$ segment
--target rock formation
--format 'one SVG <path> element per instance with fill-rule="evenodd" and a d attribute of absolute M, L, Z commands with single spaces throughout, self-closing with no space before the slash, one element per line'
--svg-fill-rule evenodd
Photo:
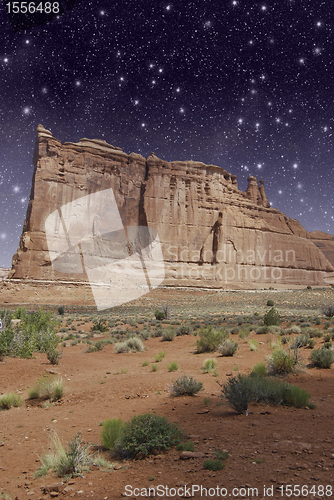
<path fill-rule="evenodd" d="M 236 176 L 219 167 L 192 161 L 165 162 L 153 153 L 147 159 L 136 153 L 127 154 L 118 148 L 96 139 L 82 139 L 77 143 L 67 142 L 63 144 L 40 124 L 37 130 L 32 191 L 18 251 L 13 258 L 11 277 L 39 280 L 87 281 L 87 274 L 80 264 L 81 250 L 67 260 L 71 268 L 68 272 L 53 263 L 52 250 L 48 246 L 45 225 L 47 218 L 67 204 L 102 191 L 112 189 L 122 224 L 126 227 L 147 226 L 157 232 L 161 243 L 166 276 L 164 283 L 170 285 L 227 287 L 237 285 L 246 287 L 272 284 L 323 284 L 333 271 L 332 252 L 321 252 L 321 245 L 299 223 L 271 207 L 265 194 L 264 183 L 251 175 L 246 193 L 239 190 Z M 91 209 L 87 219 L 92 240 L 99 235 L 102 214 L 109 211 L 108 202 L 105 198 Z M 106 241 L 100 244 L 99 252 L 107 258 Z M 64 229 L 63 239 L 68 238 Z"/>

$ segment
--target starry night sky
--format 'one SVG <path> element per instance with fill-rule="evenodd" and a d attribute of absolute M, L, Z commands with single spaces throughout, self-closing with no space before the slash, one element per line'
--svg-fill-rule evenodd
<path fill-rule="evenodd" d="M 266 193 L 273 207 L 300 221 L 307 230 L 321 230 L 334 234 L 334 142 L 334 17 L 331 2 L 319 0 L 196 0 L 190 1 L 82 0 L 74 9 L 48 24 L 15 33 L 11 30 L 4 2 L 0 7 L 0 266 L 9 267 L 18 245 L 29 199 L 33 169 L 32 161 L 36 127 L 40 122 L 60 140 L 75 142 L 84 137 L 103 139 L 129 153 L 133 151 L 147 156 L 152 152 L 166 160 L 196 160 L 217 165 L 238 176 L 239 189 L 245 190 L 249 173 L 265 181 Z"/>

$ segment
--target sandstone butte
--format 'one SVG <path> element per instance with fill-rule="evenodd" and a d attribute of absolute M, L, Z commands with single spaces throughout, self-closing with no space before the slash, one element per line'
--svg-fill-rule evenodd
<path fill-rule="evenodd" d="M 320 232 L 308 233 L 298 221 L 271 207 L 266 196 L 263 181 L 258 182 L 254 176 L 249 176 L 247 192 L 239 190 L 236 176 L 219 167 L 193 161 L 164 161 L 152 153 L 147 159 L 136 153 L 128 154 L 102 140 L 81 139 L 78 143 L 67 142 L 63 144 L 40 124 L 37 129 L 32 188 L 25 222 L 18 249 L 13 258 L 9 279 L 88 282 L 87 275 L 74 263 L 70 272 L 62 272 L 52 263 L 46 237 L 45 222 L 48 216 L 70 202 L 91 194 L 112 188 L 123 226 L 147 226 L 156 230 L 160 240 L 165 268 L 164 285 L 228 288 L 255 288 L 271 285 L 323 285 L 334 282 L 334 237 Z"/>

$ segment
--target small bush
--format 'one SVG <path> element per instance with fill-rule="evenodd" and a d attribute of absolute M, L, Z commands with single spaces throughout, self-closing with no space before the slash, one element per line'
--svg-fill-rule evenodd
<path fill-rule="evenodd" d="M 149 365 L 149 363 L 146 359 L 142 364 L 143 367 L 145 367 Z"/>
<path fill-rule="evenodd" d="M 58 309 L 58 314 L 60 315 L 64 315 L 65 311 L 65 307 L 63 306 L 59 306 Z"/>
<path fill-rule="evenodd" d="M 228 333 L 224 330 L 220 329 L 215 331 L 211 326 L 205 328 L 201 328 L 199 334 L 200 338 L 197 342 L 197 353 L 208 352 L 213 352 L 217 350 L 219 345 L 221 344 L 224 339 L 228 337 Z"/>
<path fill-rule="evenodd" d="M 210 460 L 206 460 L 203 464 L 204 469 L 210 470 L 212 471 L 216 471 L 224 469 L 225 465 L 221 460 L 209 459 Z"/>
<path fill-rule="evenodd" d="M 332 343 L 330 342 L 325 342 L 322 347 L 324 349 L 332 349 Z"/>
<path fill-rule="evenodd" d="M 68 444 L 66 449 L 57 434 L 55 433 L 52 438 L 51 449 L 52 451 L 41 459 L 42 465 L 40 469 L 36 472 L 35 477 L 40 477 L 48 473 L 49 469 L 57 473 L 59 477 L 66 476 L 77 476 L 82 475 L 82 472 L 89 471 L 89 467 L 93 465 L 110 466 L 109 463 L 100 457 L 96 457 L 88 454 L 88 450 L 91 448 L 91 444 L 82 442 L 80 433 L 76 434 Z"/>
<path fill-rule="evenodd" d="M 115 345 L 115 349 L 117 353 L 132 352 L 140 352 L 144 351 L 144 347 L 142 341 L 137 337 L 132 337 L 123 342 L 117 343 Z"/>
<path fill-rule="evenodd" d="M 307 346 L 310 340 L 311 340 L 308 334 L 303 334 L 305 335 L 298 335 L 291 343 L 291 348 L 295 349 Z"/>
<path fill-rule="evenodd" d="M 23 400 L 21 396 L 17 394 L 13 393 L 5 393 L 7 394 L 3 394 L 0 398 L 0 408 L 3 410 L 7 410 L 11 408 L 12 407 L 19 407 L 23 405 Z"/>
<path fill-rule="evenodd" d="M 269 327 L 265 325 L 266 326 L 261 326 L 257 328 L 256 333 L 257 334 L 265 334 L 269 333 Z"/>
<path fill-rule="evenodd" d="M 185 395 L 193 396 L 195 394 L 203 390 L 203 384 L 190 376 L 184 375 L 184 376 L 180 377 L 175 381 L 173 383 L 170 393 L 172 397 L 175 397 Z"/>
<path fill-rule="evenodd" d="M 329 369 L 333 363 L 334 362 L 333 351 L 328 349 L 316 349 L 312 351 L 310 358 L 312 362 L 316 367 Z"/>
<path fill-rule="evenodd" d="M 251 374 L 251 376 L 255 376 L 264 377 L 267 375 L 267 369 L 264 363 L 260 362 L 258 363 L 256 363 L 253 368 Z"/>
<path fill-rule="evenodd" d="M 246 414 L 248 411 L 248 405 L 252 398 L 252 393 L 246 376 L 239 374 L 238 376 L 229 378 L 228 382 L 225 383 L 222 389 L 222 392 L 231 407 L 239 414 Z"/>
<path fill-rule="evenodd" d="M 181 451 L 189 451 L 193 452 L 195 450 L 194 443 L 193 441 L 187 441 L 189 442 L 181 443 L 179 444 L 177 448 Z"/>
<path fill-rule="evenodd" d="M 175 337 L 175 333 L 174 329 L 170 328 L 168 328 L 164 330 L 162 336 L 162 341 L 173 341 Z"/>
<path fill-rule="evenodd" d="M 281 319 L 279 314 L 277 310 L 273 307 L 264 315 L 264 319 L 263 320 L 265 325 L 270 326 L 270 325 L 274 325 L 278 326 L 281 322 Z"/>
<path fill-rule="evenodd" d="M 220 460 L 225 460 L 227 459 L 229 455 L 229 451 L 227 450 L 216 450 L 215 453 L 216 458 Z"/>
<path fill-rule="evenodd" d="M 176 333 L 177 336 L 190 335 L 192 334 L 192 328 L 190 325 L 186 324 L 183 325 L 177 328 Z"/>
<path fill-rule="evenodd" d="M 164 312 L 160 311 L 161 310 L 156 309 L 154 314 L 156 319 L 160 321 L 164 319 L 165 319 L 165 315 Z"/>
<path fill-rule="evenodd" d="M 236 352 L 238 349 L 238 343 L 232 340 L 226 339 L 218 346 L 218 349 L 219 353 L 223 356 L 233 356 Z"/>
<path fill-rule="evenodd" d="M 283 375 L 288 374 L 293 372 L 295 363 L 294 359 L 290 356 L 282 349 L 276 349 L 268 359 L 268 373 L 272 375 Z"/>
<path fill-rule="evenodd" d="M 171 372 L 177 371 L 179 368 L 179 366 L 177 362 L 171 362 L 167 367 L 168 371 Z"/>
<path fill-rule="evenodd" d="M 327 305 L 322 308 L 322 312 L 325 316 L 330 318 L 334 316 L 334 305 Z"/>
<path fill-rule="evenodd" d="M 152 364 L 151 367 L 151 372 L 155 372 L 159 369 L 158 368 L 157 364 Z"/>
<path fill-rule="evenodd" d="M 186 435 L 179 427 L 169 421 L 164 417 L 147 413 L 149 414 L 140 415 L 133 417 L 130 422 L 125 424 L 123 428 L 121 437 L 115 448 L 116 453 L 122 458 L 134 458 L 139 454 L 146 456 L 150 454 L 153 450 L 167 450 L 172 446 L 177 445 L 185 439 Z"/>
<path fill-rule="evenodd" d="M 292 334 L 300 334 L 301 332 L 301 328 L 299 326 L 295 325 L 294 325 L 285 333 Z"/>
<path fill-rule="evenodd" d="M 267 301 L 267 306 L 272 307 L 275 305 L 274 301 L 270 299 L 270 300 Z"/>
<path fill-rule="evenodd" d="M 328 334 L 324 335 L 323 340 L 325 342 L 330 342 L 332 339 L 332 337 L 331 333 L 326 333 Z"/>
<path fill-rule="evenodd" d="M 161 362 L 163 358 L 164 358 L 166 354 L 165 351 L 160 351 L 159 354 L 155 355 L 154 358 L 154 359 L 156 363 Z"/>
<path fill-rule="evenodd" d="M 255 340 L 250 340 L 248 343 L 249 347 L 251 351 L 258 351 L 259 346 L 259 342 L 258 341 L 254 339 Z"/>
<path fill-rule="evenodd" d="M 212 359 L 206 359 L 202 368 L 200 369 L 202 369 L 204 373 L 211 373 L 215 372 L 216 366 L 216 362 Z"/>
<path fill-rule="evenodd" d="M 119 441 L 121 437 L 124 425 L 124 421 L 121 419 L 107 419 L 103 424 L 103 428 L 101 434 L 101 440 L 104 448 L 108 450 L 113 450 L 117 441 Z"/>
<path fill-rule="evenodd" d="M 109 328 L 106 323 L 106 319 L 97 319 L 99 320 L 94 321 L 92 326 L 91 329 L 92 332 L 95 331 L 105 332 L 109 330 Z"/>
<path fill-rule="evenodd" d="M 61 352 L 54 348 L 51 348 L 46 351 L 47 358 L 49 362 L 53 365 L 58 365 L 63 354 Z"/>
<path fill-rule="evenodd" d="M 64 386 L 62 378 L 56 379 L 51 379 L 44 377 L 37 381 L 36 385 L 32 387 L 29 391 L 28 395 L 29 399 L 36 399 L 38 398 L 53 401 L 60 400 L 64 393 Z"/>

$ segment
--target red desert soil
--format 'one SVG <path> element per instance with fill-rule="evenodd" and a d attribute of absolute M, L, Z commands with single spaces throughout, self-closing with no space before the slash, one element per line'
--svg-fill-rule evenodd
<path fill-rule="evenodd" d="M 221 390 L 217 382 L 224 383 L 232 373 L 249 373 L 256 362 L 263 361 L 270 350 L 267 342 L 270 336 L 252 333 L 248 339 L 238 339 L 239 349 L 234 357 L 221 357 L 216 353 L 195 354 L 196 336 L 178 336 L 171 342 L 161 342 L 161 338 L 151 338 L 144 342 L 146 350 L 142 353 L 116 354 L 113 345 L 107 345 L 102 351 L 87 353 L 85 343 L 66 347 L 59 365 L 54 367 L 49 364 L 45 354 L 37 354 L 34 359 L 5 358 L 0 364 L 0 393 L 19 392 L 26 401 L 22 407 L 0 412 L 0 498 L 24 499 L 77 498 L 88 498 L 96 500 L 128 498 L 143 498 L 144 492 L 137 491 L 132 496 L 130 490 L 136 488 L 155 488 L 159 485 L 183 489 L 183 498 L 191 497 L 183 487 L 195 485 L 211 488 L 224 487 L 231 498 L 289 498 L 276 487 L 282 485 L 307 485 L 309 489 L 315 484 L 315 495 L 309 494 L 306 498 L 328 498 L 320 486 L 333 485 L 334 441 L 332 429 L 334 404 L 333 385 L 333 369 L 323 370 L 307 367 L 310 350 L 301 350 L 305 368 L 288 380 L 310 392 L 315 409 L 299 409 L 251 404 L 248 416 L 238 415 L 220 398 Z M 113 471 L 106 472 L 96 469 L 65 482 L 52 473 L 36 480 L 33 476 L 40 464 L 39 458 L 48 449 L 53 430 L 66 443 L 79 431 L 86 442 L 101 444 L 99 423 L 108 418 L 121 418 L 128 421 L 133 415 L 151 412 L 165 416 L 182 427 L 195 443 L 195 451 L 203 453 L 203 457 L 181 460 L 179 451 L 175 449 L 142 460 L 126 461 L 110 460 L 118 464 Z M 43 374 L 63 377 L 67 391 L 60 401 L 47 408 L 33 405 L 28 399 L 28 389 Z M 184 373 L 191 375 L 204 384 L 204 391 L 193 397 L 170 398 L 168 388 L 172 381 Z M 203 469 L 203 462 L 208 458 L 214 458 L 214 450 L 228 449 L 230 453 L 223 470 L 214 472 Z M 151 310 L 164 299 L 176 304 L 181 295 L 168 291 L 158 291 L 155 295 L 142 298 L 148 308 L 146 301 L 152 300 Z M 182 293 L 185 301 L 201 304 L 207 296 L 218 296 L 207 292 Z M 201 368 L 206 358 L 216 359 L 218 377 L 202 373 Z M 163 350 L 166 354 L 155 373 L 151 371 L 154 356 Z M 261 342 L 258 351 L 250 351 L 247 340 L 254 338 Z M 174 490 L 168 493 L 156 494 L 156 498 L 182 498 Z M 179 363 L 179 371 L 172 373 L 168 372 L 167 365 L 172 361 Z M 205 492 L 195 492 L 191 498 L 205 498 Z M 264 495 L 263 487 L 272 488 L 273 494 Z M 313 308 L 318 296 L 312 294 Z M 118 307 L 118 316 L 127 310 Z M 260 300 L 265 304 L 269 293 Z M 232 488 L 246 488 L 238 493 Z M 148 366 L 141 366 L 145 360 L 149 361 Z M 211 497 L 220 498 L 214 493 L 211 489 Z M 229 305 L 234 298 L 229 294 Z"/>

